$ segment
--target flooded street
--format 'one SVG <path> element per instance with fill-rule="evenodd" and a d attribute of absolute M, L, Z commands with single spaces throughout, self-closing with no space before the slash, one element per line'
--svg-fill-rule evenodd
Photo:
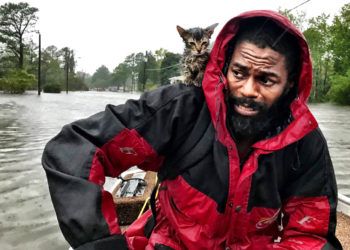
<path fill-rule="evenodd" d="M 58 133 L 63 125 L 78 119 L 87 117 L 104 109 L 105 105 L 109 103 L 118 104 L 123 103 L 130 98 L 138 98 L 137 94 L 125 94 L 106 92 L 80 92 L 65 94 L 43 94 L 40 98 L 33 92 L 20 96 L 13 96 L 0 94 L 0 250 L 21 250 L 25 249 L 42 250 L 66 250 L 68 246 L 60 232 L 49 194 L 45 174 L 41 166 L 41 157 L 44 147 L 48 140 Z"/>
<path fill-rule="evenodd" d="M 328 145 L 331 156 L 335 170 L 337 181 L 339 194 L 340 193 L 350 198 L 350 107 L 339 106 L 328 104 L 314 104 L 309 106 L 311 110 L 315 116 L 324 135 L 327 140 Z"/>
<path fill-rule="evenodd" d="M 138 94 L 103 92 L 82 92 L 54 94 L 43 94 L 39 98 L 34 91 L 24 95 L 18 96 L 0 94 L 0 250 L 34 249 L 43 250 L 63 250 L 69 248 L 59 230 L 55 214 L 50 199 L 45 175 L 40 162 L 43 149 L 48 140 L 58 133 L 63 125 L 78 119 L 84 118 L 104 109 L 107 103 L 120 104 L 131 98 L 138 98 Z M 327 104 L 314 104 L 310 107 L 316 117 L 327 140 L 335 169 L 339 188 L 339 192 L 350 197 L 350 107 L 344 107 Z"/>

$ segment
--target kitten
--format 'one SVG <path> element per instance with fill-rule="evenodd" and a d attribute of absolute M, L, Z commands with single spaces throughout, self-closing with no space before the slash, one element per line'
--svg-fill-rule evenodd
<path fill-rule="evenodd" d="M 218 23 L 216 23 L 204 29 L 199 27 L 187 29 L 177 26 L 177 29 L 185 44 L 185 47 L 181 62 L 184 78 L 184 84 L 188 85 L 192 84 L 198 87 L 201 86 L 205 68 L 209 57 L 209 51 L 208 47 L 209 45 L 209 41 Z"/>

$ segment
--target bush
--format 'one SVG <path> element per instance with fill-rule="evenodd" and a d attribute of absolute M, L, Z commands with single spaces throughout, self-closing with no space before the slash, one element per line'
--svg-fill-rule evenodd
<path fill-rule="evenodd" d="M 61 91 L 61 86 L 58 84 L 52 83 L 54 84 L 47 84 L 43 87 L 43 91 L 46 93 L 60 93 Z"/>
<path fill-rule="evenodd" d="M 16 94 L 21 94 L 25 92 L 25 90 L 29 88 L 35 83 L 36 79 L 34 75 L 30 74 L 23 70 L 12 70 L 7 73 L 4 77 L 0 78 L 0 82 L 1 88 L 5 93 Z"/>
<path fill-rule="evenodd" d="M 350 105 L 350 69 L 345 76 L 341 75 L 335 75 L 331 77 L 331 87 L 329 92 L 328 93 L 330 100 L 336 103 L 343 105 Z"/>

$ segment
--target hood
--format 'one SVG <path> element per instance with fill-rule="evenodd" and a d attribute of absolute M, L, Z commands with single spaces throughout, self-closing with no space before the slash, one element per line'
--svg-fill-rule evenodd
<path fill-rule="evenodd" d="M 224 91 L 227 87 L 226 76 L 221 72 L 224 66 L 227 47 L 229 43 L 235 36 L 239 28 L 239 21 L 245 19 L 256 17 L 266 17 L 273 21 L 293 35 L 297 38 L 301 49 L 300 64 L 300 73 L 298 83 L 298 92 L 297 96 L 290 105 L 291 113 L 294 119 L 282 132 L 275 136 L 265 140 L 259 141 L 252 146 L 254 147 L 270 151 L 279 149 L 300 139 L 317 127 L 317 122 L 307 107 L 306 103 L 310 93 L 312 85 L 312 65 L 308 46 L 302 33 L 285 17 L 277 12 L 266 10 L 252 11 L 243 13 L 227 22 L 220 32 L 216 39 L 213 47 L 210 56 L 206 69 L 203 81 L 203 88 L 214 126 L 217 134 L 217 138 L 225 145 L 232 143 L 232 139 L 226 127 L 226 118 L 227 108 L 225 102 Z"/>

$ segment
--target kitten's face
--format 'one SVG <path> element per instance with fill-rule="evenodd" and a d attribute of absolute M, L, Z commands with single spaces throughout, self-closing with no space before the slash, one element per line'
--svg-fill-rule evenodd
<path fill-rule="evenodd" d="M 195 37 L 191 37 L 187 40 L 184 41 L 187 49 L 189 49 L 193 55 L 200 55 L 207 51 L 207 50 L 209 43 L 209 38 L 206 36 L 204 36 L 200 39 L 196 39 Z"/>
<path fill-rule="evenodd" d="M 180 35 L 185 43 L 186 49 L 187 50 L 193 55 L 201 55 L 207 52 L 208 47 L 210 38 L 213 33 L 215 28 L 218 24 L 214 24 L 204 29 L 202 28 L 194 28 L 188 29 L 186 30 L 179 26 L 177 26 L 177 29 Z"/>

